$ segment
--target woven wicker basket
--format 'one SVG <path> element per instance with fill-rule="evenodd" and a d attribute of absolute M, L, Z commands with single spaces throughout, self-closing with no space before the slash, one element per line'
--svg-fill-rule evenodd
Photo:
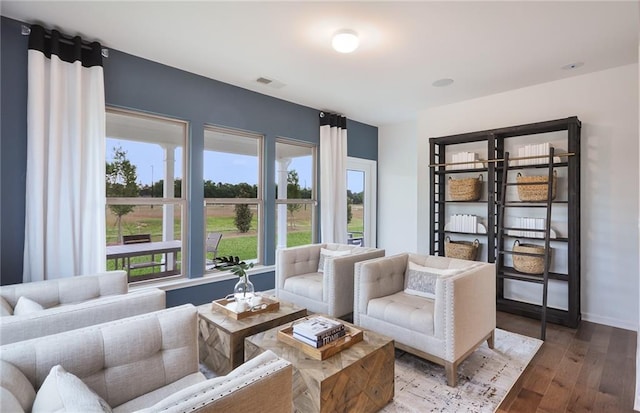
<path fill-rule="evenodd" d="M 455 258 L 473 261 L 476 259 L 477 254 L 479 247 L 479 241 L 480 240 L 476 239 L 472 242 L 466 241 L 451 241 L 449 237 L 446 237 L 445 242 L 445 257 Z"/>
<path fill-rule="evenodd" d="M 518 185 L 518 196 L 521 201 L 546 201 L 547 199 L 548 187 L 547 189 L 548 176 L 522 176 L 519 172 L 516 179 L 518 184 L 523 183 L 542 183 L 539 185 Z M 556 198 L 557 177 L 557 173 L 555 170 L 552 182 L 552 200 Z"/>
<path fill-rule="evenodd" d="M 450 199 L 454 201 L 475 201 L 480 198 L 482 190 L 482 184 L 483 178 L 481 174 L 476 178 L 467 178 L 455 179 L 450 177 L 448 181 Z"/>
<path fill-rule="evenodd" d="M 516 270 L 523 273 L 538 275 L 544 273 L 544 256 L 536 257 L 519 255 L 513 254 L 513 265 Z M 512 248 L 513 252 L 518 252 L 534 254 L 544 254 L 544 247 L 536 244 L 520 244 L 519 240 L 516 240 Z"/>

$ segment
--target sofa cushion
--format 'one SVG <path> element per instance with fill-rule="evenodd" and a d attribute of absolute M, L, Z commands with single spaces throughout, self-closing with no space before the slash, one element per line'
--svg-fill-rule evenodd
<path fill-rule="evenodd" d="M 2 373 L 0 376 L 0 386 L 7 394 L 11 394 L 19 404 L 24 411 L 30 410 L 36 395 L 36 393 L 29 379 L 14 365 L 3 360 L 0 360 L 0 370 Z M 10 409 L 11 404 L 5 405 L 5 401 L 10 404 L 11 397 L 6 400 L 4 396 L 0 398 L 2 402 L 2 408 L 0 411 L 7 412 L 20 411 L 17 409 Z"/>
<path fill-rule="evenodd" d="M 44 307 L 38 303 L 26 297 L 21 296 L 18 300 L 16 305 L 13 311 L 13 315 L 25 315 L 35 313 L 44 310 Z"/>
<path fill-rule="evenodd" d="M 0 412 L 23 413 L 27 411 L 22 406 L 17 398 L 8 390 L 6 388 L 0 387 Z"/>
<path fill-rule="evenodd" d="M 370 300 L 367 309 L 367 315 L 374 318 L 414 331 L 430 335 L 434 335 L 434 324 L 433 320 L 434 308 L 434 301 L 425 299 L 414 295 L 410 295 L 400 291 L 399 293 Z"/>
<path fill-rule="evenodd" d="M 72 374 L 67 372 L 62 366 L 57 365 L 52 367 L 49 374 L 44 381 L 37 394 L 32 409 L 32 413 L 49 412 L 82 412 L 86 413 L 101 412 L 112 412 L 108 404 L 77 377 Z"/>
<path fill-rule="evenodd" d="M 318 301 L 323 301 L 323 273 L 310 273 L 291 277 L 288 277 L 285 281 L 283 289 L 288 292 Z"/>
<path fill-rule="evenodd" d="M 184 389 L 201 382 L 206 381 L 206 377 L 202 373 L 198 372 L 186 376 L 174 382 L 136 398 L 129 401 L 118 406 L 113 409 L 114 413 L 132 412 L 152 406 L 170 396 Z"/>
<path fill-rule="evenodd" d="M 318 272 L 324 272 L 324 267 L 325 261 L 327 257 L 337 257 L 349 255 L 353 252 L 349 249 L 345 250 L 333 250 L 322 248 L 321 247 L 318 265 Z"/>
<path fill-rule="evenodd" d="M 413 262 L 409 261 L 405 274 L 405 293 L 431 299 L 435 299 L 436 280 L 442 276 L 448 276 L 457 274 L 461 272 L 461 269 L 441 269 L 430 267 L 421 266 Z"/>
<path fill-rule="evenodd" d="M 2 297 L 0 297 L 0 317 L 5 316 L 9 316 L 13 315 L 13 309 L 9 303 Z"/>

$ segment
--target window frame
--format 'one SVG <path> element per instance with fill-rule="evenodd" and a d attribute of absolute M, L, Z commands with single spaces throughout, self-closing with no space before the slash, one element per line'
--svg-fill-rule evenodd
<path fill-rule="evenodd" d="M 204 197 L 204 204 L 203 219 L 206 227 L 207 217 L 207 207 L 215 205 L 235 205 L 240 204 L 255 205 L 257 209 L 257 259 L 249 261 L 255 264 L 260 265 L 264 263 L 264 241 L 265 237 L 264 220 L 264 192 L 265 190 L 263 166 L 264 168 L 264 149 L 265 136 L 259 133 L 217 125 L 205 124 L 204 126 L 203 139 L 206 139 L 206 132 L 210 131 L 233 135 L 257 140 L 257 150 L 256 154 L 258 163 L 257 189 L 256 198 L 208 198 Z M 214 269 L 207 270 L 206 265 L 206 251 L 203 260 L 203 269 L 205 274 L 209 274 L 215 271 Z M 202 243 L 206 250 L 206 240 L 207 232 L 205 227 Z M 204 147 L 203 152 L 203 160 L 205 154 L 208 150 Z M 205 180 L 203 167 L 203 185 Z"/>
<path fill-rule="evenodd" d="M 276 190 L 275 199 L 275 213 L 277 219 L 278 209 L 278 205 L 297 204 L 306 204 L 311 206 L 311 243 L 318 243 L 318 201 L 317 196 L 318 190 L 317 185 L 318 145 L 313 143 L 301 141 L 289 138 L 277 137 L 275 141 L 275 145 L 284 144 L 308 148 L 311 148 L 312 164 L 311 168 L 312 175 L 311 179 L 312 183 L 310 199 L 279 199 Z M 277 166 L 278 158 L 275 159 L 276 175 L 276 180 L 275 184 L 277 185 Z M 277 236 L 278 231 L 276 227 L 275 236 Z M 275 243 L 277 249 L 277 240 L 276 238 Z"/>
<path fill-rule="evenodd" d="M 188 217 L 187 195 L 190 183 L 187 176 L 188 167 L 189 139 L 190 123 L 184 120 L 161 115 L 153 114 L 147 112 L 121 108 L 113 106 L 106 106 L 105 111 L 105 147 L 108 136 L 106 136 L 106 118 L 108 113 L 129 116 L 141 119 L 175 123 L 176 125 L 180 125 L 183 131 L 182 144 L 181 192 L 180 198 L 150 197 L 108 197 L 105 190 L 105 209 L 112 205 L 154 206 L 175 205 L 179 205 L 181 209 L 180 216 L 181 221 L 180 226 L 180 236 L 181 248 L 180 252 L 184 263 L 184 257 L 188 256 L 188 243 L 185 238 L 185 230 Z M 144 275 L 138 276 L 132 281 L 129 275 L 128 282 L 134 284 L 147 281 L 154 280 L 177 278 L 184 278 L 186 275 L 184 271 L 184 265 L 180 265 L 180 274 L 176 275 L 164 276 Z M 105 152 L 105 164 L 107 161 L 107 153 Z M 150 141 L 148 142 L 157 144 L 157 142 Z"/>

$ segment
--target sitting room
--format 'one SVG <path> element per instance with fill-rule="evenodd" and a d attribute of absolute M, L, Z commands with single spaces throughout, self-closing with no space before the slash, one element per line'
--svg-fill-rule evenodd
<path fill-rule="evenodd" d="M 640 324 L 639 4 L 631 1 L 511 2 L 270 2 L 78 2 L 9 0 L 1 4 L 0 277 L 0 411 L 78 411 L 413 412 L 640 412 L 640 349 L 636 335 Z"/>

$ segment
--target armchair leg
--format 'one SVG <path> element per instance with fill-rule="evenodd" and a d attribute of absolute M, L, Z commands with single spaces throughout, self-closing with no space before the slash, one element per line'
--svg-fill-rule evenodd
<path fill-rule="evenodd" d="M 446 375 L 447 381 L 447 385 L 451 387 L 456 387 L 457 383 L 457 363 L 445 362 L 444 364 Z"/>
<path fill-rule="evenodd" d="M 487 342 L 489 349 L 494 349 L 495 337 L 495 330 L 492 330 L 492 331 L 487 339 Z"/>

